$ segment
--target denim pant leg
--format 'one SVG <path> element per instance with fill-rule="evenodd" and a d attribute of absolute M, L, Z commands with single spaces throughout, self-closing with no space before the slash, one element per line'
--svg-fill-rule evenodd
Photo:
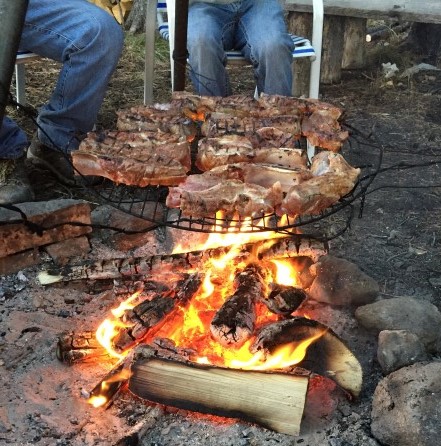
<path fill-rule="evenodd" d="M 277 0 L 242 0 L 241 14 L 237 34 L 237 43 L 244 54 L 253 63 L 258 91 L 270 94 L 278 94 L 291 97 L 292 85 L 292 69 L 291 71 L 293 45 L 292 40 L 287 31 L 282 8 Z"/>
<path fill-rule="evenodd" d="M 213 5 L 202 2 L 198 2 L 191 5 L 189 9 L 187 40 L 187 47 L 189 54 L 189 62 L 190 76 L 196 93 L 200 95 L 213 96 L 226 96 L 231 94 L 228 76 L 225 68 L 226 60 L 224 46 L 231 48 L 233 34 L 232 9 L 230 5 Z"/>
<path fill-rule="evenodd" d="M 0 129 L 0 159 L 16 159 L 20 157 L 24 154 L 25 150 L 29 143 L 26 135 L 23 130 L 19 127 L 15 121 L 7 117 L 4 117 Z"/>
<path fill-rule="evenodd" d="M 20 47 L 62 63 L 62 68 L 49 102 L 40 110 L 37 122 L 40 127 L 38 135 L 41 142 L 50 147 L 57 147 L 67 152 L 77 149 L 80 137 L 92 129 L 104 98 L 109 80 L 118 62 L 123 46 L 123 33 L 121 28 L 112 16 L 108 13 L 85 0 L 67 0 L 63 1 L 45 0 L 30 0 L 24 26 Z"/>

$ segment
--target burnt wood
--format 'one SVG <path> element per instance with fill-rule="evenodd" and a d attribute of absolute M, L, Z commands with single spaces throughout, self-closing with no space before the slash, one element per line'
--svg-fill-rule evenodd
<path fill-rule="evenodd" d="M 106 408 L 110 407 L 119 391 L 127 381 L 129 377 L 129 367 L 133 357 L 130 355 L 123 360 L 118 362 L 90 392 L 86 392 L 82 395 L 86 397 L 91 404 L 94 398 L 106 398 L 98 407 Z"/>
<path fill-rule="evenodd" d="M 112 342 L 116 351 L 122 352 L 127 350 L 143 340 L 147 334 L 151 334 L 151 330 L 157 331 L 170 318 L 174 315 L 174 311 L 178 308 L 187 305 L 191 299 L 198 290 L 202 282 L 202 275 L 196 273 L 191 275 L 185 280 L 181 281 L 176 288 L 176 294 L 172 297 L 157 296 L 150 300 L 142 302 L 124 315 L 123 321 L 130 326 L 120 329 Z"/>
<path fill-rule="evenodd" d="M 59 360 L 69 365 L 90 360 L 108 356 L 107 352 L 99 343 L 96 339 L 94 331 L 86 331 L 81 333 L 69 332 L 63 333 L 58 340 L 56 350 L 56 355 Z"/>
<path fill-rule="evenodd" d="M 272 284 L 270 292 L 267 298 L 260 299 L 267 307 L 271 311 L 276 314 L 287 316 L 296 310 L 308 297 L 305 291 L 301 288 L 276 284 Z"/>
<path fill-rule="evenodd" d="M 264 327 L 258 332 L 255 340 L 250 349 L 254 353 L 260 351 L 270 354 L 282 345 L 291 344 L 298 344 L 313 336 L 323 334 L 315 342 L 308 347 L 305 357 L 298 365 L 314 373 L 330 378 L 353 397 L 357 397 L 361 390 L 363 378 L 363 372 L 359 361 L 341 339 L 328 327 L 316 321 L 301 317 L 294 317 L 290 319 L 273 323 Z"/>
<path fill-rule="evenodd" d="M 230 346 L 239 347 L 253 335 L 256 316 L 255 302 L 265 297 L 267 287 L 265 283 L 264 274 L 259 266 L 253 264 L 248 266 L 242 271 L 236 274 L 234 281 L 234 286 L 235 290 L 234 294 L 227 299 L 217 312 L 210 325 L 210 330 L 214 339 L 224 346 Z"/>
<path fill-rule="evenodd" d="M 157 255 L 146 257 L 136 257 L 120 259 L 93 261 L 86 261 L 76 265 L 69 265 L 64 267 L 51 269 L 43 272 L 37 276 L 42 286 L 63 281 L 69 281 L 83 279 L 101 280 L 106 279 L 117 279 L 130 276 L 133 280 L 144 280 L 154 274 L 169 272 L 184 272 L 194 268 L 199 268 L 212 258 L 217 258 L 229 252 L 230 247 L 221 247 L 206 250 L 167 255 Z M 300 237 L 294 236 L 270 241 L 266 240 L 245 244 L 239 249 L 235 262 L 239 263 L 248 259 L 253 255 L 260 260 L 275 258 L 298 257 L 298 256 L 309 257 L 315 262 L 328 251 L 328 247 L 324 243 Z"/>

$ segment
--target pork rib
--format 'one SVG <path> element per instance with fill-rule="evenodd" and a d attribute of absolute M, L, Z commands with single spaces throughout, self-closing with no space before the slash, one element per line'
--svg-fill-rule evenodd
<path fill-rule="evenodd" d="M 271 188 L 274 184 L 279 183 L 283 193 L 287 193 L 291 187 L 299 184 L 312 177 L 310 170 L 304 167 L 290 169 L 279 166 L 264 164 L 237 163 L 228 165 L 216 167 L 211 170 L 209 174 L 218 176 L 219 178 L 239 180 L 245 183 L 261 186 L 267 188 Z"/>
<path fill-rule="evenodd" d="M 171 158 L 156 154 L 145 158 L 141 161 L 124 157 L 89 153 L 82 151 L 74 151 L 72 154 L 73 166 L 83 175 L 100 176 L 108 179 L 118 184 L 143 187 L 150 185 L 174 186 L 185 180 L 187 169 L 179 162 Z"/>
<path fill-rule="evenodd" d="M 354 187 L 354 183 L 350 177 L 329 173 L 323 175 L 314 177 L 299 184 L 292 187 L 285 197 L 280 208 L 281 214 L 287 214 L 288 216 L 309 215 L 315 215 L 337 202 L 342 197 L 349 193 Z"/>
<path fill-rule="evenodd" d="M 225 135 L 215 138 L 204 138 L 199 141 L 196 162 L 196 166 L 203 171 L 207 171 L 216 167 L 241 162 L 274 164 L 291 168 L 306 167 L 306 158 L 303 151 L 299 149 L 287 148 L 262 148 L 252 143 L 251 139 L 245 136 L 235 134 L 231 135 Z"/>
<path fill-rule="evenodd" d="M 244 183 L 238 180 L 224 180 L 218 177 L 216 184 L 202 190 L 188 190 L 181 186 L 175 188 L 171 188 L 166 201 L 167 206 L 172 207 L 179 207 L 184 215 L 200 218 L 213 216 L 218 211 L 224 211 L 232 217 L 235 213 L 241 217 L 260 216 L 267 214 L 273 213 L 282 200 L 282 192 L 280 183 L 276 183 L 270 188 Z M 201 182 L 197 185 L 201 188 Z M 213 181 L 212 177 L 209 178 Z"/>
<path fill-rule="evenodd" d="M 191 168 L 191 154 L 190 145 L 185 138 L 176 135 L 157 132 L 140 132 L 108 131 L 110 132 L 93 133 L 89 133 L 79 146 L 79 151 L 103 156 L 117 156 L 140 161 L 150 161 L 152 156 L 161 155 L 179 161 L 189 172 Z"/>
<path fill-rule="evenodd" d="M 344 158 L 341 154 L 325 151 L 323 151 L 318 153 L 313 157 L 311 167 L 311 172 L 314 176 L 318 176 L 330 173 L 346 176 L 353 182 L 355 183 L 361 171 L 359 168 L 352 167 Z"/>

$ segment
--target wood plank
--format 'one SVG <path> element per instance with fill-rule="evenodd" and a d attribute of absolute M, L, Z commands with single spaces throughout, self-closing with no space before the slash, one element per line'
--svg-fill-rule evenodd
<path fill-rule="evenodd" d="M 299 434 L 309 380 L 308 376 L 298 376 L 289 374 L 238 370 L 173 361 L 166 359 L 151 358 L 138 361 L 131 368 L 132 375 L 129 380 L 129 389 L 136 395 L 147 400 L 188 410 L 244 420 L 257 423 L 275 431 L 295 436 Z"/>
<path fill-rule="evenodd" d="M 366 64 L 366 45 L 367 23 L 367 19 L 359 18 L 346 17 L 345 22 L 344 45 L 342 62 L 341 67 L 343 69 L 362 69 Z"/>
<path fill-rule="evenodd" d="M 413 21 L 425 23 L 441 23 L 441 2 L 438 0 L 372 0 L 368 2 L 361 0 L 324 0 L 324 7 L 325 15 L 336 15 L 365 18 L 370 19 L 381 19 L 396 18 L 403 21 Z M 282 0 L 282 4 L 285 10 L 289 11 L 306 12 L 312 12 L 312 4 L 311 0 Z"/>

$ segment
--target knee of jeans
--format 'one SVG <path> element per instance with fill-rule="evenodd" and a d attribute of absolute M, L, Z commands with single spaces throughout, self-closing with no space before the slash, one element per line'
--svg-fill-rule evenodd
<path fill-rule="evenodd" d="M 85 41 L 86 46 L 91 45 L 104 58 L 112 59 L 119 56 L 122 50 L 124 41 L 124 34 L 122 28 L 110 14 L 100 9 L 89 22 L 87 30 L 82 37 Z"/>

